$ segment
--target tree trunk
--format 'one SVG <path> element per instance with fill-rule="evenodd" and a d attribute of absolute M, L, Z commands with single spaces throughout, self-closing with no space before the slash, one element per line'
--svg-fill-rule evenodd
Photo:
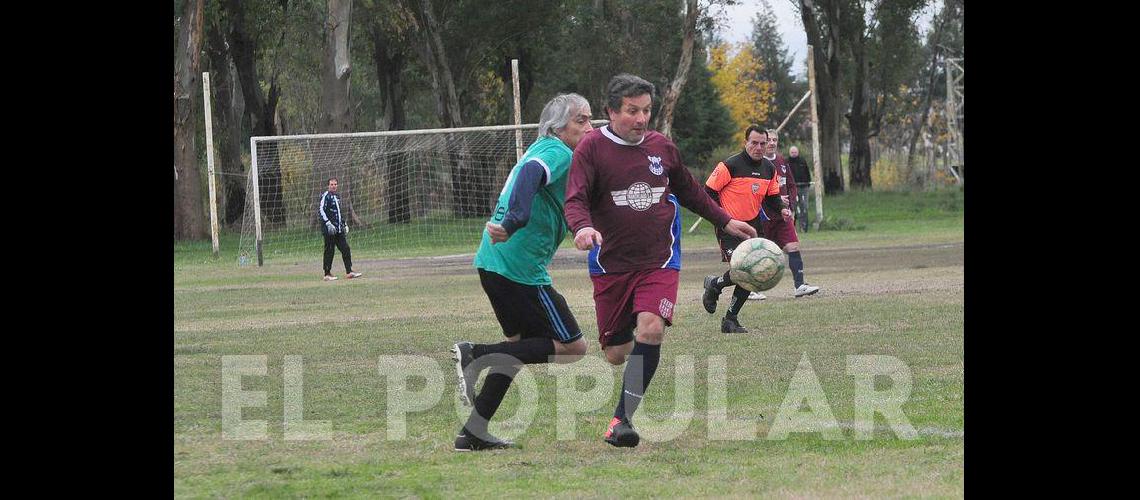
<path fill-rule="evenodd" d="M 216 23 L 212 23 L 208 32 L 207 52 L 211 63 L 211 78 L 214 83 L 213 96 L 216 103 L 218 131 L 219 161 L 222 174 L 221 191 L 219 195 L 223 200 L 223 208 L 222 223 L 227 226 L 233 226 L 241 223 L 244 212 L 246 189 L 243 177 L 244 169 L 241 159 L 240 119 L 233 103 L 235 99 L 235 82 L 231 68 L 230 56 L 223 35 Z"/>
<path fill-rule="evenodd" d="M 824 39 L 814 13 L 814 0 L 801 0 L 801 17 L 804 24 L 808 44 L 813 46 L 815 53 L 817 101 L 819 114 L 820 160 L 825 179 L 826 194 L 832 194 L 843 191 L 843 183 L 828 182 L 828 179 L 841 178 L 840 155 L 840 87 L 842 78 L 839 55 L 840 43 L 838 21 L 838 7 L 832 2 L 823 3 L 824 15 L 827 19 L 827 33 Z"/>
<path fill-rule="evenodd" d="M 422 22 L 420 26 L 424 41 L 421 52 L 432 74 L 433 87 L 436 91 L 438 107 L 444 127 L 453 128 L 464 126 L 456 86 L 448 60 L 446 48 L 440 35 L 440 27 L 436 20 L 430 0 L 421 0 L 419 12 Z M 482 162 L 472 161 L 466 135 L 449 135 L 447 140 L 453 145 L 449 150 L 449 163 L 453 166 L 451 182 L 452 188 L 452 212 L 457 217 L 485 217 L 493 207 L 488 207 L 491 193 L 489 188 L 490 180 L 481 167 Z"/>
<path fill-rule="evenodd" d="M 280 93 L 276 80 L 276 68 L 271 78 L 268 98 L 263 94 L 257 70 L 256 49 L 255 43 L 248 34 L 244 5 L 240 0 L 226 0 L 222 7 L 227 11 L 230 22 L 229 42 L 231 47 L 231 53 L 245 104 L 244 112 L 249 121 L 251 136 L 268 136 L 277 135 L 275 116 Z M 263 227 L 282 227 L 286 221 L 285 209 L 281 204 L 281 174 L 276 144 L 264 144 L 265 151 L 257 151 L 260 199 Z M 282 33 L 278 46 L 284 38 Z"/>
<path fill-rule="evenodd" d="M 687 10 L 683 30 L 683 39 L 681 53 L 675 76 L 665 93 L 659 115 L 657 128 L 659 132 L 667 137 L 671 137 L 671 127 L 676 104 L 687 80 L 687 75 L 691 65 L 697 19 L 699 15 L 698 0 L 686 0 L 686 6 Z"/>
<path fill-rule="evenodd" d="M 930 43 L 932 53 L 928 80 L 925 91 L 924 102 L 921 113 L 915 117 L 915 123 L 909 141 L 907 152 L 907 169 L 911 170 L 914 151 L 922 130 L 928 119 L 933 98 L 934 91 L 938 73 L 938 62 L 941 51 L 940 43 L 944 27 L 948 16 L 946 7 L 944 6 Z"/>
<path fill-rule="evenodd" d="M 402 79 L 402 73 L 407 64 L 407 58 L 400 47 L 393 43 L 380 26 L 374 24 L 370 31 L 370 37 L 373 43 L 373 50 L 372 54 L 378 80 L 379 87 L 381 91 L 383 124 L 384 130 L 406 130 L 406 112 L 404 107 L 406 91 Z"/>
<path fill-rule="evenodd" d="M 439 33 L 440 29 L 435 17 L 431 0 L 420 0 L 420 13 L 422 17 L 422 24 L 421 29 L 427 51 L 430 55 L 430 63 L 433 75 L 433 80 L 438 80 L 437 102 L 439 103 L 439 108 L 444 128 L 461 127 L 463 122 L 456 87 L 449 63 L 446 50 Z"/>
<path fill-rule="evenodd" d="M 376 17 L 370 17 L 369 33 L 373 46 L 372 54 L 382 98 L 384 130 L 402 130 L 406 129 L 405 94 L 402 72 L 407 64 L 407 57 L 399 43 L 394 43 L 392 38 Z M 381 156 L 379 170 L 386 172 L 387 182 L 385 200 L 387 207 L 387 221 L 391 224 L 409 223 L 411 218 L 410 182 L 412 175 L 400 144 L 405 141 L 397 136 L 389 138 L 390 149 L 396 154 Z"/>
<path fill-rule="evenodd" d="M 322 88 L 321 111 L 318 127 L 318 133 L 339 133 L 350 132 L 352 128 L 351 108 L 349 102 L 349 78 L 352 71 L 349 50 L 349 30 L 352 4 L 351 0 L 328 0 L 325 27 L 325 46 L 323 51 L 321 84 Z"/>
<path fill-rule="evenodd" d="M 855 69 L 851 111 L 847 115 L 851 139 L 848 165 L 851 173 L 850 186 L 866 189 L 872 188 L 870 172 L 871 166 L 869 141 L 870 133 L 870 88 L 868 70 L 868 62 L 865 49 L 865 38 L 862 34 L 862 28 L 852 29 L 850 46 L 853 65 Z M 862 12 L 856 12 L 854 17 L 862 18 Z"/>
<path fill-rule="evenodd" d="M 320 111 L 317 133 L 347 133 L 352 131 L 353 125 L 350 101 L 350 79 L 352 71 L 350 55 L 350 42 L 351 0 L 327 0 L 327 15 L 324 25 L 324 47 L 322 59 L 321 82 L 322 91 Z M 347 164 L 351 149 L 338 150 L 338 154 L 330 157 L 325 165 L 314 162 L 314 170 L 322 176 L 338 176 L 344 219 L 354 226 L 365 226 L 364 222 L 357 216 L 353 206 L 352 189 L 356 181 L 351 170 L 339 171 Z M 312 210 L 310 227 L 316 227 L 316 210 Z"/>
<path fill-rule="evenodd" d="M 201 91 L 199 81 L 200 62 L 203 28 L 203 0 L 187 0 L 179 24 L 179 32 L 173 88 L 174 122 L 174 165 L 177 178 L 174 182 L 174 239 L 204 239 L 209 237 L 202 197 L 202 190 L 196 146 L 196 122 L 195 97 Z"/>

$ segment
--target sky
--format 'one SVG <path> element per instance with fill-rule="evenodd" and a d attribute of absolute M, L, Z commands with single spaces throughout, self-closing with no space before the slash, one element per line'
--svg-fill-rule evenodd
<path fill-rule="evenodd" d="M 796 5 L 799 1 L 787 0 L 768 0 L 776 16 L 781 38 L 794 60 L 793 70 L 796 75 L 806 75 L 807 42 L 802 22 Z M 726 42 L 734 43 L 750 41 L 752 29 L 752 18 L 762 9 L 760 0 L 741 0 L 739 4 L 725 8 L 728 18 L 725 25 L 719 33 Z M 933 15 L 941 8 L 942 0 L 935 0 L 923 10 L 918 19 L 921 33 L 925 34 Z"/>

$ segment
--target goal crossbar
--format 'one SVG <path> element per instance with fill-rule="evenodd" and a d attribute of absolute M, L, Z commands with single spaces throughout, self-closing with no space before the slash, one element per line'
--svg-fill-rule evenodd
<path fill-rule="evenodd" d="M 311 184 L 341 172 L 357 180 L 350 201 L 368 202 L 367 206 L 358 203 L 351 215 L 370 225 L 381 222 L 390 200 L 386 196 L 403 193 L 394 203 L 404 203 L 420 220 L 450 209 L 459 218 L 477 217 L 490 198 L 472 194 L 496 192 L 517 158 L 514 144 L 499 144 L 504 134 L 527 132 L 529 142 L 534 140 L 539 123 L 526 124 L 363 132 L 254 136 L 250 138 L 250 165 L 246 225 L 250 248 L 241 252 L 250 258 L 255 251 L 257 266 L 264 265 L 263 249 L 266 243 L 277 245 L 274 254 L 280 254 L 283 230 L 303 234 L 307 211 L 311 210 L 313 192 L 298 192 L 297 182 Z M 388 226 L 388 234 L 399 235 L 406 226 Z M 607 124 L 609 120 L 590 120 L 595 127 Z M 455 230 L 440 235 L 444 239 L 452 239 Z M 452 196 L 460 205 L 448 204 L 446 196 Z M 295 236 L 288 243 L 294 247 L 302 236 Z M 372 247 L 377 249 L 379 233 L 375 233 Z M 422 184 L 410 184 L 409 174 Z"/>

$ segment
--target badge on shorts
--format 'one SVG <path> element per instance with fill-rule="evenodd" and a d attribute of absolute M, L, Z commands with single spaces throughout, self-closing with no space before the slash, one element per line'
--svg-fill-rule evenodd
<path fill-rule="evenodd" d="M 661 162 L 661 157 L 649 156 L 648 157 L 650 164 L 649 168 L 651 173 L 655 175 L 660 175 L 664 172 L 664 168 Z"/>
<path fill-rule="evenodd" d="M 659 304 L 659 312 L 661 313 L 661 317 L 669 319 L 672 317 L 673 303 L 666 298 L 662 298 Z"/>

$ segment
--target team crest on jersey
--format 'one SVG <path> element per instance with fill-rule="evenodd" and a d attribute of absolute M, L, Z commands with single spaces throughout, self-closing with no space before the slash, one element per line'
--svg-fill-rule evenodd
<path fill-rule="evenodd" d="M 659 310 L 662 318 L 671 318 L 674 304 L 666 298 L 662 298 L 659 304 Z"/>
<path fill-rule="evenodd" d="M 650 164 L 649 168 L 651 173 L 655 175 L 660 175 L 664 172 L 664 168 L 661 162 L 661 157 L 649 156 L 648 157 Z"/>
<path fill-rule="evenodd" d="M 751 192 L 754 194 L 758 193 L 760 188 L 759 184 L 752 184 L 751 187 Z"/>
<path fill-rule="evenodd" d="M 644 211 L 649 209 L 653 204 L 658 203 L 666 188 L 661 186 L 655 188 L 644 182 L 634 182 L 627 190 L 611 191 L 611 195 L 616 206 L 629 206 L 637 211 Z"/>

